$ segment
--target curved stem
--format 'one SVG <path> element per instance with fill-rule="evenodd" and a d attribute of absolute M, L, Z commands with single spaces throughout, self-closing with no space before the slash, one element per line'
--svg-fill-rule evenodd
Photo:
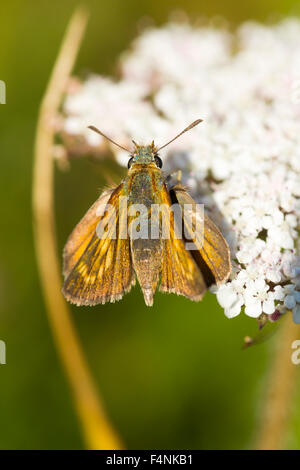
<path fill-rule="evenodd" d="M 279 331 L 276 346 L 272 360 L 272 364 L 268 380 L 268 387 L 260 420 L 261 423 L 257 448 L 263 450 L 277 450 L 282 448 L 286 437 L 289 420 L 289 415 L 293 401 L 296 381 L 299 376 L 299 366 L 292 363 L 291 356 L 293 351 L 292 346 L 293 341 L 300 338 L 300 325 L 295 324 L 292 319 L 292 315 L 288 313 L 282 320 L 281 331 Z"/>
<path fill-rule="evenodd" d="M 118 436 L 107 417 L 91 376 L 75 330 L 71 318 L 70 311 L 61 294 L 61 283 L 60 266 L 57 256 L 57 250 L 55 233 L 54 200 L 53 190 L 54 170 L 52 151 L 54 132 L 53 122 L 63 96 L 67 80 L 73 68 L 85 29 L 87 21 L 87 13 L 79 7 L 74 13 L 69 24 L 46 91 L 40 108 L 36 134 L 33 182 L 33 207 L 35 244 L 39 273 L 55 344 L 63 364 L 65 371 L 70 383 L 75 405 L 82 427 L 87 447 L 93 449 L 119 449 L 123 447 Z"/>

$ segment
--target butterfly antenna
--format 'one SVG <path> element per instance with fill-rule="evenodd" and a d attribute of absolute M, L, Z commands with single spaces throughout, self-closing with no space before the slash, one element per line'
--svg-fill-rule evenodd
<path fill-rule="evenodd" d="M 190 130 L 197 125 L 203 121 L 202 119 L 198 119 L 192 123 L 186 128 L 172 139 L 168 142 L 156 150 L 158 151 L 165 147 L 171 143 L 186 132 Z"/>
<path fill-rule="evenodd" d="M 126 152 L 131 153 L 131 151 L 117 143 L 107 136 L 104 133 L 94 126 L 88 126 L 88 128 L 99 134 L 103 137 L 107 139 L 109 141 L 123 150 L 128 151 Z"/>

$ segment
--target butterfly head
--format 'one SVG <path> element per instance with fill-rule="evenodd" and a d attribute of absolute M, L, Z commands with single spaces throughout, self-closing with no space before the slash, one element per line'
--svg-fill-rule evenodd
<path fill-rule="evenodd" d="M 135 164 L 151 164 L 155 163 L 158 168 L 162 168 L 162 161 L 158 155 L 157 150 L 154 144 L 154 140 L 150 145 L 145 146 L 141 146 L 137 144 L 133 141 L 135 148 L 133 153 L 131 157 L 128 162 L 128 168 L 130 168 Z"/>

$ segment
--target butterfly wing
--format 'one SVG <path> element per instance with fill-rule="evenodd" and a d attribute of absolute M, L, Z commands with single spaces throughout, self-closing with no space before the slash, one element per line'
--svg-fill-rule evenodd
<path fill-rule="evenodd" d="M 162 255 L 161 274 L 160 291 L 164 292 L 175 293 L 196 301 L 201 300 L 206 290 L 206 285 L 200 270 L 197 265 L 192 256 L 185 248 L 184 241 L 176 237 L 175 231 L 176 223 L 173 212 L 171 210 L 171 200 L 167 187 L 164 185 L 161 195 L 162 213 L 162 222 L 168 224 L 170 220 L 169 238 L 162 239 Z"/>
<path fill-rule="evenodd" d="M 196 210 L 196 203 L 181 184 L 177 184 L 169 190 L 172 200 L 177 201 L 183 208 L 185 204 L 191 205 L 190 215 L 184 219 L 185 228 L 189 234 L 189 238 L 193 241 L 197 249 L 191 252 L 193 256 L 204 275 L 207 285 L 214 283 L 220 284 L 226 281 L 230 275 L 231 270 L 230 251 L 227 243 L 219 229 L 205 213 L 203 215 L 204 220 L 202 226 L 204 230 L 200 232 L 195 230 L 196 224 L 195 218 Z"/>
<path fill-rule="evenodd" d="M 128 292 L 135 281 L 130 251 L 129 237 L 122 239 L 118 237 L 119 228 L 128 214 L 119 209 L 119 198 L 124 195 L 123 183 L 115 189 L 101 196 L 75 229 L 68 240 L 64 254 L 65 258 L 64 262 L 66 277 L 62 290 L 67 300 L 78 305 L 95 305 L 100 303 L 113 302 L 122 298 L 124 293 Z M 108 213 L 107 217 L 97 215 L 97 211 L 102 204 L 108 204 L 114 208 L 114 213 Z M 115 239 L 109 233 L 101 239 L 97 234 L 99 228 L 104 230 L 104 224 L 109 227 L 113 227 L 116 231 Z"/>
<path fill-rule="evenodd" d="M 112 188 L 102 192 L 100 196 L 76 226 L 70 235 L 64 248 L 63 255 L 63 274 L 65 279 L 68 276 L 84 252 L 92 238 L 96 230 L 97 224 L 99 223 L 100 217 L 97 213 L 101 206 L 107 204 L 112 194 L 116 188 Z"/>

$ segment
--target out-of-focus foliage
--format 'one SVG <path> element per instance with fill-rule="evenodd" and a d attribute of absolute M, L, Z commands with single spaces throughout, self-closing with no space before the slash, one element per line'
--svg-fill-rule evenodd
<path fill-rule="evenodd" d="M 91 308 L 73 308 L 74 321 L 98 384 L 102 392 L 112 419 L 129 448 L 252 448 L 255 436 L 255 427 L 263 401 L 263 389 L 268 362 L 272 357 L 272 340 L 246 350 L 241 349 L 245 335 L 255 335 L 254 321 L 244 316 L 227 320 L 213 296 L 207 294 L 203 302 L 198 304 L 179 297 L 157 294 L 153 309 L 147 308 L 137 287 L 119 303 Z M 68 20 L 77 1 L 45 2 L 6 0 L 1 3 L 0 52 L 0 77 L 7 85 L 7 105 L 0 105 L 1 161 L 1 213 L 2 217 L 0 261 L 0 338 L 7 344 L 7 365 L 0 365 L 0 448 L 82 448 L 83 444 L 66 382 L 54 348 L 39 284 L 33 247 L 31 217 L 31 193 L 33 142 L 38 107 Z M 174 7 L 183 8 L 192 18 L 202 15 L 224 15 L 233 24 L 252 18 L 262 20 L 282 14 L 298 13 L 292 1 L 247 1 L 242 3 L 214 1 L 208 4 L 194 0 L 154 2 L 116 0 L 112 2 L 87 1 L 91 18 L 75 72 L 84 75 L 90 71 L 113 73 L 117 57 L 137 34 L 137 24 L 141 17 L 150 16 L 159 24 L 167 20 Z M 56 171 L 55 187 L 58 243 L 61 251 L 69 232 L 97 196 L 105 181 L 102 171 L 118 172 L 110 162 L 97 163 L 84 160 L 73 160 L 69 173 Z M 300 413 L 294 410 L 288 446 L 295 448 L 300 446 Z"/>

